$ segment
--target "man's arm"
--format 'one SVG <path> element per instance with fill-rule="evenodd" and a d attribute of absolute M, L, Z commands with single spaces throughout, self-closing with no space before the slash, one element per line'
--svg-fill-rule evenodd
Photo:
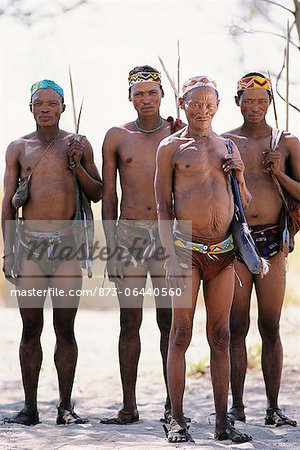
<path fill-rule="evenodd" d="M 155 192 L 158 216 L 159 234 L 167 257 L 165 265 L 166 273 L 166 279 L 168 286 L 175 289 L 179 288 L 183 291 L 185 287 L 182 275 L 182 269 L 178 262 L 178 261 L 175 251 L 172 232 L 172 198 L 173 172 L 174 168 L 172 158 L 172 144 L 164 143 L 164 139 L 160 144 L 158 148 L 156 160 L 155 187 Z"/>
<path fill-rule="evenodd" d="M 122 265 L 117 256 L 117 247 L 115 235 L 116 231 L 116 222 L 118 217 L 118 213 L 117 180 L 117 162 L 118 140 L 117 138 L 119 130 L 114 128 L 107 132 L 103 143 L 102 154 L 103 159 L 102 166 L 103 189 L 102 212 L 103 226 L 109 255 L 114 255 L 108 257 L 107 264 L 108 277 L 112 280 L 116 277 L 122 277 Z"/>
<path fill-rule="evenodd" d="M 93 150 L 91 145 L 89 141 L 85 137 L 80 141 L 73 139 L 71 140 L 69 146 L 69 154 L 73 159 L 75 166 L 75 171 L 81 188 L 88 199 L 94 202 L 98 202 L 102 197 L 102 182 L 98 170 L 95 165 L 93 155 Z"/>
<path fill-rule="evenodd" d="M 266 167 L 266 171 L 268 171 L 268 166 L 272 168 L 272 172 L 275 176 L 279 182 L 282 188 L 290 194 L 295 200 L 300 201 L 300 143 L 298 139 L 288 133 L 288 134 L 284 136 L 284 143 L 286 146 L 289 154 L 287 164 L 288 162 L 288 174 L 286 173 L 286 169 L 282 163 L 282 156 L 280 152 L 276 150 L 269 151 L 266 155 L 263 165 Z"/>
<path fill-rule="evenodd" d="M 2 210 L 1 221 L 4 246 L 3 265 L 3 271 L 6 278 L 11 278 L 13 261 L 13 248 L 15 233 L 15 216 L 16 212 L 11 202 L 13 196 L 16 190 L 18 182 L 20 169 L 19 168 L 18 156 L 19 152 L 19 144 L 15 143 L 11 143 L 7 148 L 6 157 L 6 165 L 4 179 L 4 194 L 2 204 Z"/>

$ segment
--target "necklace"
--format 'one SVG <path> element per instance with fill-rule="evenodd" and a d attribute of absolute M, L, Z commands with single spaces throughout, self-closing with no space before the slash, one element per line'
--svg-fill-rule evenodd
<path fill-rule="evenodd" d="M 136 128 L 140 131 L 147 133 L 151 133 L 155 132 L 159 130 L 163 127 L 164 123 L 164 119 L 160 117 L 160 121 L 161 121 L 159 126 L 155 128 L 148 130 L 143 128 L 139 126 L 139 119 L 136 119 L 135 124 Z"/>

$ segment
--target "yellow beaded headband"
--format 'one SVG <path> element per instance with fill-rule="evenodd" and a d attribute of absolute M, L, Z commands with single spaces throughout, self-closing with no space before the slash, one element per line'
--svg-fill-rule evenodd
<path fill-rule="evenodd" d="M 136 84 L 143 82 L 154 82 L 161 83 L 161 74 L 157 72 L 145 72 L 141 71 L 136 73 L 135 74 L 129 75 L 128 80 L 129 84 L 129 88 Z"/>
<path fill-rule="evenodd" d="M 252 89 L 256 89 L 258 88 L 267 90 L 271 92 L 271 80 L 268 78 L 264 78 L 260 76 L 256 75 L 254 76 L 250 76 L 244 77 L 238 81 L 237 86 L 237 92 Z"/>

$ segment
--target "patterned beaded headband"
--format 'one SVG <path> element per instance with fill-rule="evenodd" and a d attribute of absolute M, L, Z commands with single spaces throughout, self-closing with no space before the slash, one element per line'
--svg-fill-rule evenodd
<path fill-rule="evenodd" d="M 128 80 L 129 84 L 129 88 L 136 84 L 144 82 L 154 82 L 161 83 L 161 74 L 157 72 L 143 72 L 141 71 L 128 76 Z"/>
<path fill-rule="evenodd" d="M 264 78 L 260 76 L 256 75 L 254 76 L 250 76 L 244 77 L 238 81 L 237 86 L 237 92 L 241 91 L 253 89 L 263 89 L 267 90 L 271 92 L 271 80 L 268 78 Z"/>
<path fill-rule="evenodd" d="M 196 88 L 209 87 L 214 89 L 218 95 L 217 85 L 215 81 L 212 79 L 206 76 L 196 76 L 191 78 L 184 83 L 182 87 L 182 94 L 185 95 L 191 90 Z"/>
<path fill-rule="evenodd" d="M 31 98 L 38 90 L 42 89 L 46 89 L 47 88 L 52 89 L 55 91 L 64 99 L 64 92 L 62 88 L 57 84 L 54 81 L 45 79 L 35 83 L 31 86 Z"/>

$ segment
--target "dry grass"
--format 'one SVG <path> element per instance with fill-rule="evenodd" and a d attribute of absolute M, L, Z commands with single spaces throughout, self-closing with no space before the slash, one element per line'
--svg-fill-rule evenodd
<path fill-rule="evenodd" d="M 251 369 L 259 368 L 261 363 L 262 344 L 260 342 L 254 345 L 248 346 L 247 351 L 247 366 L 250 370 Z"/>
<path fill-rule="evenodd" d="M 191 376 L 200 376 L 204 375 L 208 372 L 209 366 L 209 358 L 210 357 L 206 356 L 205 357 L 201 359 L 197 362 L 188 362 L 189 369 L 188 371 L 188 375 Z"/>

